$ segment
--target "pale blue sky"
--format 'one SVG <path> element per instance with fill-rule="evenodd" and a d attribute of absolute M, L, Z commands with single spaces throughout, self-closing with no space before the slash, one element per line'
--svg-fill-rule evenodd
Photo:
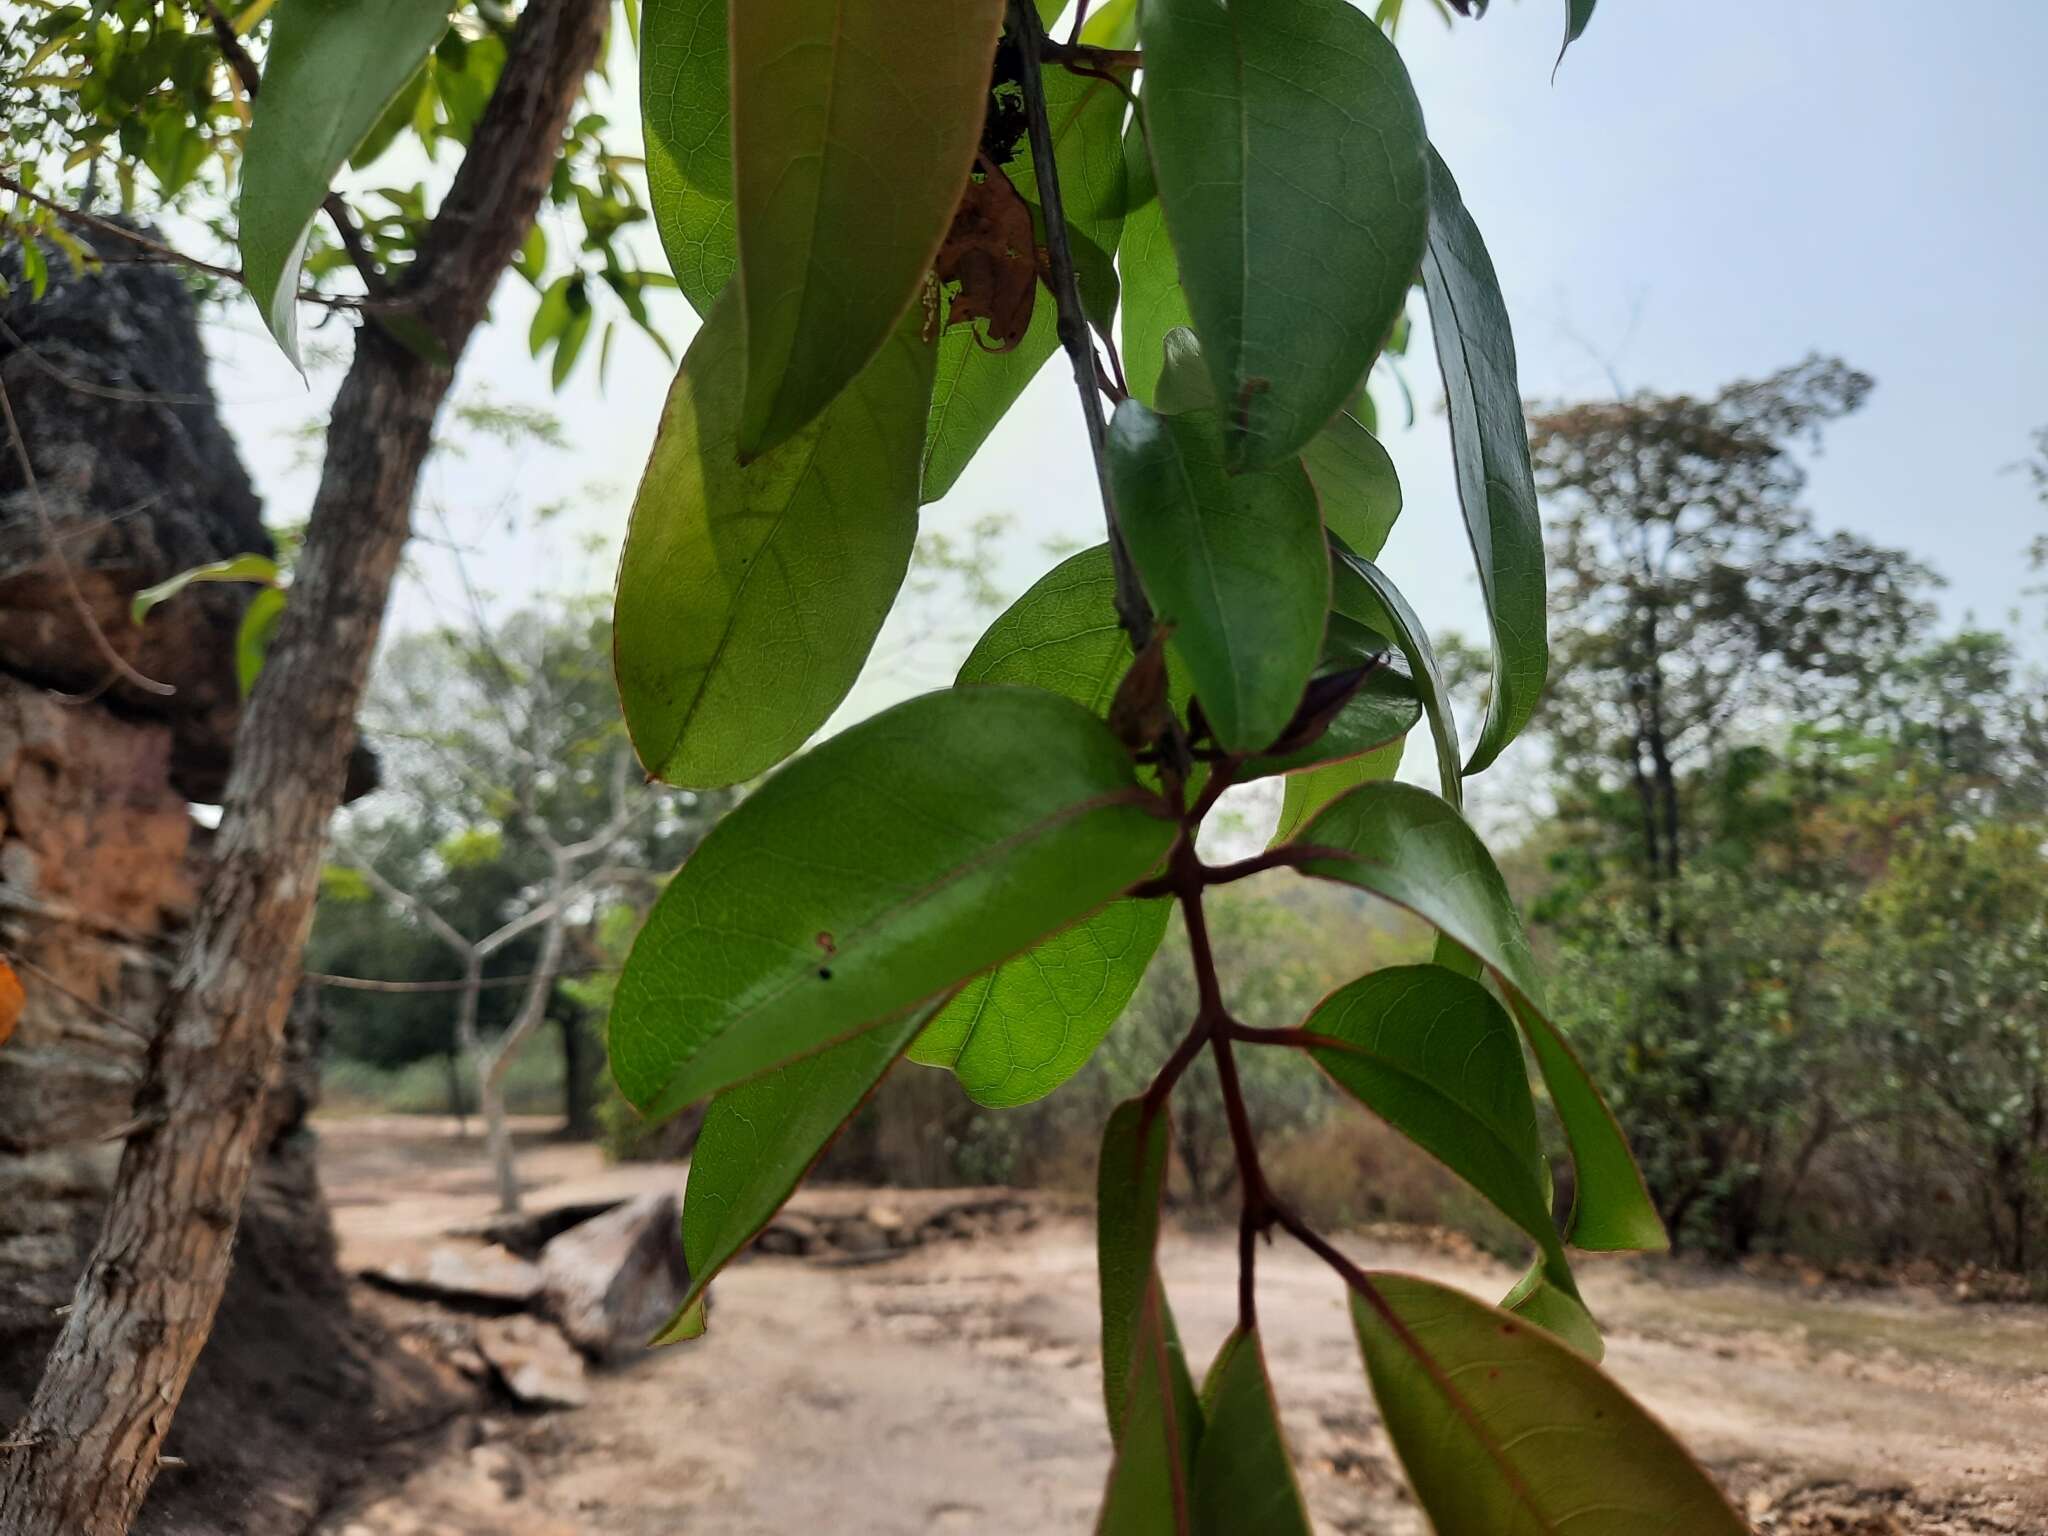
<path fill-rule="evenodd" d="M 1605 394 L 1604 358 L 1631 388 L 1705 391 L 1820 350 L 1837 352 L 1879 380 L 1867 409 L 1830 432 L 1809 498 L 1821 522 L 1912 549 L 1951 578 L 1945 611 L 2000 625 L 2030 579 L 2019 554 L 2048 518 L 2013 466 L 2048 415 L 2048 105 L 2039 72 L 2048 51 L 2048 0 L 1986 0 L 1968 7 L 1931 7 L 1913 0 L 1607 0 L 1552 85 L 1561 0 L 1498 0 L 1486 20 L 1446 29 L 1418 4 L 1401 36 L 1433 133 L 1491 247 L 1516 326 L 1525 391 L 1539 397 Z M 522 284 L 506 285 L 499 326 L 474 347 L 462 387 L 554 406 L 578 444 L 571 455 L 490 452 L 440 466 L 434 490 L 472 531 L 491 510 L 601 487 L 576 520 L 615 543 L 668 379 L 653 348 L 624 339 L 601 396 L 590 359 L 554 398 L 523 344 L 531 299 Z M 1039 538 L 1099 539 L 1099 518 L 1068 375 L 1048 367 L 948 500 L 927 513 L 933 527 L 961 528 L 990 510 L 1014 514 L 1022 532 L 1004 582 L 1017 591 L 1046 565 Z M 1385 560 L 1433 628 L 1477 631 L 1481 620 L 1452 488 L 1433 360 L 1424 331 L 1409 359 L 1420 415 L 1405 432 L 1394 410 L 1385 436 L 1402 472 L 1408 507 Z M 241 313 L 220 338 L 218 375 L 276 519 L 295 517 L 311 487 L 280 433 L 316 405 Z M 506 531 L 501 519 L 473 566 L 501 594 L 610 580 L 609 554 L 575 559 L 561 524 L 545 535 Z M 401 610 L 414 623 L 449 598 L 448 573 L 428 551 Z M 690 325 L 678 302 L 670 324 L 679 343 Z M 944 661 L 910 681 L 943 682 Z"/>

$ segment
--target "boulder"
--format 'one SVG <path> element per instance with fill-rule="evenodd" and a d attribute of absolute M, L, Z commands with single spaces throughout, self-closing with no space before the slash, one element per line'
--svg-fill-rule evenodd
<path fill-rule="evenodd" d="M 476 1348 L 500 1384 L 520 1405 L 535 1408 L 571 1408 L 583 1406 L 589 1397 L 584 1360 L 553 1327 L 528 1316 L 485 1319 L 477 1324 Z"/>
<path fill-rule="evenodd" d="M 679 1206 L 673 1193 L 642 1195 L 603 1215 L 575 1226 L 549 1242 L 540 1255 L 541 1309 L 559 1325 L 568 1339 L 593 1359 L 609 1362 L 638 1352 L 675 1311 L 688 1288 L 690 1276 L 682 1246 Z"/>
<path fill-rule="evenodd" d="M 438 1246 L 420 1260 L 406 1260 L 363 1271 L 363 1279 L 384 1290 L 462 1310 L 501 1313 L 524 1311 L 534 1304 L 544 1289 L 541 1269 L 500 1248 Z"/>

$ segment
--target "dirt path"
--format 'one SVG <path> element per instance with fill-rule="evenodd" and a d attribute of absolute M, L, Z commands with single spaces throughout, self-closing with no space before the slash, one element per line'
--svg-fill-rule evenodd
<path fill-rule="evenodd" d="M 965 1531 L 998 1536 L 1089 1530 L 1104 1474 L 1092 1238 L 1085 1221 L 1060 1219 L 1017 1237 L 927 1248 L 866 1268 L 756 1258 L 720 1281 L 709 1337 L 597 1379 L 591 1405 L 577 1412 L 487 1422 L 392 1495 L 334 1518 L 332 1536 L 751 1536 Z M 1826 1297 L 1784 1285 L 1619 1263 L 1591 1265 L 1587 1296 L 1610 1333 L 1609 1368 L 1721 1474 L 1762 1531 L 1908 1536 L 2048 1530 L 2048 1311 L 1947 1304 L 1898 1291 Z M 1357 1365 L 1341 1295 L 1326 1271 L 1299 1250 L 1278 1246 L 1261 1254 L 1261 1314 L 1285 1420 L 1321 1530 L 1422 1536 Z M 323 1164 L 351 1266 L 407 1252 L 487 1210 L 487 1184 L 473 1152 L 412 1124 L 352 1121 L 326 1126 Z M 1172 1233 L 1161 1260 L 1191 1356 L 1206 1358 L 1232 1322 L 1235 1255 L 1228 1237 Z M 679 1185 L 678 1169 L 602 1169 L 589 1148 L 538 1147 L 523 1162 L 542 1204 Z M 1345 1246 L 1367 1266 L 1412 1270 L 1496 1297 L 1514 1277 L 1500 1265 L 1360 1238 Z"/>

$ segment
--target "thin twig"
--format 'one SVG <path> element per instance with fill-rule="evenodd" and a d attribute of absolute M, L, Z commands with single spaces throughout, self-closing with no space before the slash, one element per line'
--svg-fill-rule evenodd
<path fill-rule="evenodd" d="M 1081 299 L 1057 169 L 1054 137 L 1042 79 L 1045 38 L 1042 24 L 1032 0 L 1011 0 L 1011 29 L 1018 42 L 1023 75 L 1022 88 L 1045 228 L 1051 287 L 1056 301 L 1058 334 L 1071 362 L 1084 414 L 1115 574 L 1115 608 L 1135 654 L 1142 653 L 1153 637 L 1154 619 L 1120 530 L 1107 460 L 1107 429 L 1102 410 L 1091 331 Z"/>
<path fill-rule="evenodd" d="M 247 287 L 243 271 L 189 254 L 111 220 L 61 203 L 29 188 L 13 177 L 0 173 L 0 189 L 41 207 L 66 223 L 119 240 L 144 253 L 148 259 L 168 265 L 178 265 Z M 298 300 L 337 310 L 367 311 L 392 306 L 350 295 L 327 294 L 301 287 L 297 294 Z"/>
<path fill-rule="evenodd" d="M 4 415 L 9 440 L 40 530 L 58 570 L 70 602 L 98 652 L 114 672 L 130 684 L 152 694 L 167 697 L 176 693 L 174 686 L 146 677 L 116 651 L 100 626 L 62 550 L 4 383 L 0 380 L 0 415 Z"/>
<path fill-rule="evenodd" d="M 462 979 L 411 981 L 358 977 L 309 971 L 302 974 L 306 982 L 343 989 L 386 994 L 443 994 L 462 991 L 469 983 Z M 618 976 L 623 968 L 615 965 L 587 965 L 555 968 L 556 977 Z M 477 984 L 486 989 L 523 985 L 533 981 L 538 973 L 528 973 L 484 978 Z"/>

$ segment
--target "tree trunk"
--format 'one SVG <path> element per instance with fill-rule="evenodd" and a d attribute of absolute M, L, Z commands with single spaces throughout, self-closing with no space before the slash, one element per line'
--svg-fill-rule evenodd
<path fill-rule="evenodd" d="M 411 499 L 451 375 L 366 324 L 331 416 L 326 455 L 290 604 L 238 731 L 214 869 L 155 1027 L 149 1067 L 103 1229 L 13 1449 L 0 1454 L 0 1532 L 8 1536 L 124 1536 L 154 1481 L 164 1437 L 218 1307 L 261 1121 L 262 1103 L 311 916 L 327 823 L 340 799 L 359 704 L 392 581 L 409 530 Z M 518 21 L 498 86 L 404 288 L 451 358 L 460 357 L 505 266 L 521 245 L 549 181 L 567 116 L 600 49 L 609 9 L 599 0 L 534 0 Z"/>

